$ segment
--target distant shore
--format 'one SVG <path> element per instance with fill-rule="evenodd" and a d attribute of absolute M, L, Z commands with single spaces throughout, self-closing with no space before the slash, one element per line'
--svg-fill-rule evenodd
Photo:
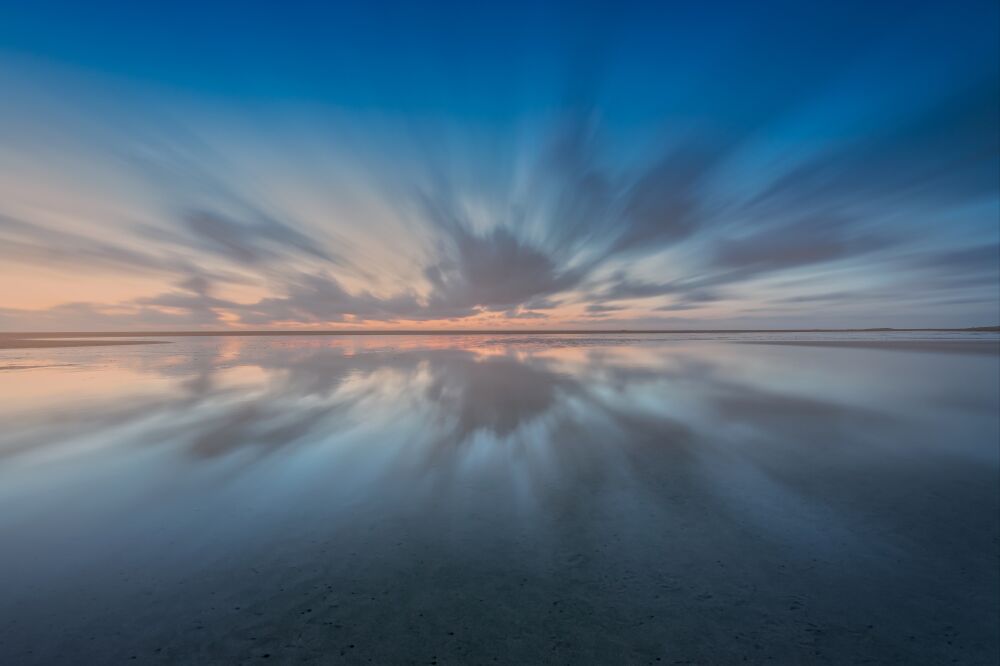
<path fill-rule="evenodd" d="M 828 329 L 719 329 L 663 330 L 606 329 L 592 330 L 571 329 L 561 330 L 481 330 L 314 330 L 292 331 L 287 330 L 161 331 L 70 331 L 48 332 L 0 332 L 0 349 L 22 349 L 157 344 L 168 344 L 170 340 L 151 340 L 147 338 L 196 337 L 345 336 L 525 336 L 572 335 L 589 336 L 612 335 L 706 335 L 774 334 L 943 333 L 967 334 L 1000 332 L 1000 326 L 955 329 L 941 328 L 916 328 L 904 329 L 882 328 Z M 918 351 L 950 351 L 962 353 L 989 354 L 1000 353 L 1000 346 L 993 340 L 970 339 L 962 340 L 749 340 L 745 343 L 810 346 L 879 348 Z"/>
<path fill-rule="evenodd" d="M 168 344 L 170 341 L 154 340 L 106 340 L 46 339 L 0 336 L 0 349 L 62 348 L 67 347 L 114 346 L 160 344 Z"/>
<path fill-rule="evenodd" d="M 842 348 L 891 350 L 898 351 L 933 352 L 942 352 L 981 355 L 1000 355 L 1000 341 L 976 339 L 972 340 L 810 340 L 736 341 L 741 344 Z"/>
<path fill-rule="evenodd" d="M 653 334 L 754 334 L 777 333 L 870 333 L 893 332 L 950 332 L 955 333 L 1000 332 L 1000 325 L 963 328 L 838 328 L 778 329 L 495 329 L 400 329 L 364 330 L 230 330 L 132 331 L 62 331 L 0 332 L 0 340 L 13 338 L 18 339 L 89 338 L 121 337 L 258 336 L 340 336 L 365 335 L 582 335 L 628 334 L 632 335 Z"/>

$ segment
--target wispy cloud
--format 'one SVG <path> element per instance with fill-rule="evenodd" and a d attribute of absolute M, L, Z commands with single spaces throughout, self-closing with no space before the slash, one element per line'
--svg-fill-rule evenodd
<path fill-rule="evenodd" d="M 572 56 L 564 69 L 551 54 L 536 54 L 552 66 L 541 93 L 512 98 L 510 114 L 490 114 L 442 86 L 393 106 L 334 105 L 320 95 L 289 101 L 270 95 L 214 101 L 202 91 L 172 92 L 152 81 L 87 78 L 71 63 L 60 70 L 11 57 L 0 145 L 0 220 L 0 275 L 50 285 L 73 280 L 77 296 L 94 276 L 125 282 L 137 276 L 158 285 L 138 297 L 109 298 L 95 285 L 91 298 L 13 306 L 0 287 L 0 325 L 8 329 L 344 325 L 509 325 L 621 324 L 761 321 L 815 323 L 818 306 L 849 323 L 881 315 L 886 325 L 920 318 L 933 325 L 989 324 L 1000 315 L 997 217 L 1000 212 L 1000 88 L 996 63 L 978 56 L 996 51 L 995 32 L 967 24 L 938 26 L 968 38 L 926 45 L 927 16 L 879 44 L 882 17 L 856 27 L 871 53 L 893 51 L 901 61 L 859 74 L 856 56 L 829 42 L 799 47 L 802 63 L 758 58 L 795 55 L 782 50 L 795 31 L 778 27 L 749 54 L 721 47 L 716 55 L 690 45 L 638 46 L 646 29 L 626 13 L 615 13 L 613 32 L 594 16 L 582 31 L 606 45 L 597 59 Z M 82 111 L 68 116 L 53 102 L 67 80 L 75 84 L 62 95 Z M 751 59 L 729 73 L 709 56 Z M 897 75 L 874 94 L 859 93 L 882 84 L 887 68 Z M 683 19 L 708 30 L 707 18 L 696 13 Z M 485 82 L 495 76 L 484 60 L 476 62 Z M 426 100 L 438 95 L 441 107 L 427 112 Z M 650 73 L 666 62 L 663 84 Z M 749 71 L 758 77 L 754 87 L 740 77 Z M 553 51 L 579 52 L 563 43 Z"/>

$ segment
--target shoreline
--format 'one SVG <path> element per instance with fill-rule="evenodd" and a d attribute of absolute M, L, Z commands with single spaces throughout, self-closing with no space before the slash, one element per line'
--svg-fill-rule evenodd
<path fill-rule="evenodd" d="M 581 336 L 662 334 L 691 335 L 817 334 L 870 334 L 930 332 L 963 334 L 971 337 L 946 339 L 886 339 L 796 340 L 726 339 L 718 341 L 743 344 L 891 350 L 895 351 L 940 352 L 996 356 L 1000 354 L 1000 338 L 983 339 L 975 334 L 995 332 L 980 330 L 958 329 L 847 329 L 833 330 L 814 329 L 810 330 L 726 331 L 517 331 L 409 332 L 203 332 L 72 333 L 22 334 L 0 333 L 0 350 L 146 345 L 153 344 L 173 344 L 171 340 L 155 340 L 147 338 L 216 337 L 314 337 L 318 336 L 339 337 L 362 336 L 491 336 L 544 336 L 577 335 Z"/>
<path fill-rule="evenodd" d="M 807 340 L 792 340 L 748 341 L 731 341 L 738 344 L 838 348 L 917 352 L 943 352 L 976 355 L 1000 356 L 1000 340 Z"/>
<path fill-rule="evenodd" d="M 233 330 L 196 331 L 191 330 L 167 331 L 50 331 L 0 332 L 0 340 L 9 339 L 96 338 L 127 337 L 200 337 L 231 336 L 241 337 L 262 336 L 309 336 L 396 335 L 419 336 L 446 335 L 587 335 L 712 334 L 823 333 L 903 333 L 912 332 L 973 333 L 1000 333 L 1000 325 L 962 328 L 842 328 L 758 329 L 525 329 L 422 329 L 320 330 Z"/>
<path fill-rule="evenodd" d="M 63 340 L 28 338 L 11 338 L 5 339 L 0 335 L 0 350 L 15 349 L 57 348 L 76 347 L 123 346 L 161 344 L 170 344 L 170 341 L 160 340 Z"/>

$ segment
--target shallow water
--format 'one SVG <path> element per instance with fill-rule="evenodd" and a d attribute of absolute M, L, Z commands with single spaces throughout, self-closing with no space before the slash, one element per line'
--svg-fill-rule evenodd
<path fill-rule="evenodd" d="M 142 662 L 224 664 L 265 659 L 279 663 L 819 663 L 994 664 L 1000 655 L 1000 453 L 1000 356 L 986 348 L 960 354 L 947 335 L 801 335 L 787 336 L 433 336 L 162 338 L 171 344 L 0 350 L 0 664 Z M 944 346 L 885 347 L 903 336 Z M 842 347 L 821 344 L 845 339 L 866 344 Z M 757 344 L 788 339 L 817 345 Z"/>

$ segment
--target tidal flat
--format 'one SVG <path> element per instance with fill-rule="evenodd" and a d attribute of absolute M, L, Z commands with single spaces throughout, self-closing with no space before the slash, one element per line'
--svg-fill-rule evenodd
<path fill-rule="evenodd" d="M 547 335 L 155 337 L 162 344 L 10 346 L 0 354 L 0 661 L 4 664 L 648 664 L 995 664 L 1000 658 L 1000 345 L 997 334 Z"/>

